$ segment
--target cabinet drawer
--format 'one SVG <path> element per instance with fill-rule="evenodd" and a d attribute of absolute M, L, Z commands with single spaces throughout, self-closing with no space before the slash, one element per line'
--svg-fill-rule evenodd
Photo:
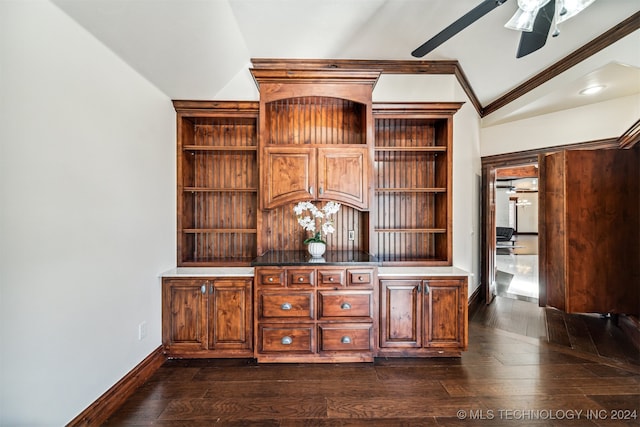
<path fill-rule="evenodd" d="M 363 291 L 359 292 L 355 291 L 350 292 L 336 291 L 319 291 L 319 318 L 346 317 L 360 317 L 373 318 L 373 295 L 372 291 Z"/>
<path fill-rule="evenodd" d="M 283 269 L 259 269 L 256 273 L 257 284 L 264 286 L 285 286 L 285 273 Z"/>
<path fill-rule="evenodd" d="M 372 324 L 364 324 L 360 325 L 320 325 L 320 351 L 371 351 L 371 346 Z"/>
<path fill-rule="evenodd" d="M 348 270 L 348 274 L 349 286 L 364 286 L 369 287 L 373 285 L 374 275 L 373 270 L 369 269 L 365 269 L 361 270 Z"/>
<path fill-rule="evenodd" d="M 313 319 L 313 296 L 312 292 L 299 292 L 297 293 L 261 293 L 259 296 L 260 300 L 261 314 L 261 318 L 302 318 Z"/>
<path fill-rule="evenodd" d="M 345 270 L 324 270 L 320 269 L 318 272 L 318 286 L 327 287 L 342 287 L 346 286 L 345 274 Z"/>
<path fill-rule="evenodd" d="M 259 330 L 260 340 L 260 346 L 261 352 L 267 353 L 272 352 L 284 352 L 309 353 L 313 353 L 313 326 L 305 326 L 283 327 L 267 325 L 262 325 Z"/>
<path fill-rule="evenodd" d="M 287 270 L 288 286 L 291 287 L 305 287 L 314 286 L 314 270 Z"/>

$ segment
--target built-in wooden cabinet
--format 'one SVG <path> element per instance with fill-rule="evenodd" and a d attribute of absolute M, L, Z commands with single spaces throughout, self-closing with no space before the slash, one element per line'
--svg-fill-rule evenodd
<path fill-rule="evenodd" d="M 461 103 L 386 103 L 373 105 L 375 136 L 375 195 L 373 208 L 377 214 L 372 237 L 372 249 L 384 265 L 405 264 L 452 265 L 452 142 L 453 114 L 461 107 Z"/>
<path fill-rule="evenodd" d="M 261 216 L 263 227 L 259 235 L 258 254 L 272 250 L 304 250 L 303 240 L 307 237 L 300 229 L 292 209 L 294 204 L 302 200 L 316 201 L 320 205 L 329 200 L 343 204 L 336 222 L 336 232 L 327 239 L 328 250 L 369 251 L 370 204 L 372 199 L 373 136 L 372 129 L 372 89 L 380 74 L 376 71 L 325 69 L 277 69 L 269 67 L 259 67 L 251 70 L 260 90 L 259 135 L 261 193 L 260 199 Z"/>
<path fill-rule="evenodd" d="M 258 103 L 250 102 L 215 102 L 173 101 L 177 114 L 178 141 L 177 148 L 177 226 L 177 266 L 248 265 L 256 255 L 258 223 L 258 198 L 259 186 L 257 143 Z"/>
<path fill-rule="evenodd" d="M 228 278 L 163 278 L 162 334 L 164 351 L 169 357 L 253 357 L 252 278 Z"/>
<path fill-rule="evenodd" d="M 250 70 L 260 90 L 260 102 L 210 101 L 174 101 L 177 119 L 177 267 L 221 267 L 257 265 L 255 279 L 231 278 L 168 277 L 163 279 L 163 344 L 169 357 L 254 357 L 263 362 L 292 362 L 370 361 L 377 355 L 396 356 L 458 355 L 466 346 L 466 279 L 385 277 L 379 284 L 375 266 L 450 266 L 452 262 L 452 147 L 453 116 L 462 103 L 372 103 L 372 90 L 381 72 L 290 61 L 257 60 L 257 67 Z M 327 250 L 334 261 L 321 266 L 298 260 L 294 263 L 256 262 L 258 258 L 276 258 L 283 253 L 305 253 L 304 240 L 311 236 L 299 225 L 292 207 L 305 199 L 320 205 L 333 200 L 343 205 L 335 216 L 335 233 L 326 236 Z"/>
<path fill-rule="evenodd" d="M 324 201 L 336 201 L 364 209 L 368 209 L 368 151 L 366 147 L 337 148 L 333 147 L 318 148 L 269 146 L 264 148 L 261 181 L 264 185 L 262 192 L 262 205 L 266 210 L 288 203 L 305 200 Z"/>
<path fill-rule="evenodd" d="M 640 310 L 640 246 L 637 241 L 640 231 L 640 148 L 631 149 L 565 150 L 539 156 L 541 192 L 540 205 L 541 224 L 540 235 L 540 268 L 541 298 L 545 304 L 570 313 L 603 313 L 639 315 Z"/>
<path fill-rule="evenodd" d="M 383 356 L 454 356 L 466 349 L 468 340 L 467 301 L 467 278 L 417 278 L 385 278 L 380 280 L 380 316 L 379 321 L 380 335 L 378 355 Z"/>
<path fill-rule="evenodd" d="M 316 268 L 304 267 L 256 267 L 256 284 L 254 292 L 256 359 L 263 362 L 287 362 L 298 361 L 311 362 L 372 361 L 375 353 L 375 315 L 376 311 L 375 296 L 376 280 L 374 268 L 347 268 L 334 266 Z"/>

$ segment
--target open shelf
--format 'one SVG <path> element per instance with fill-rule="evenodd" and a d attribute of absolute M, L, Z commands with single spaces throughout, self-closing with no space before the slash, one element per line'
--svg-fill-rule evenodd
<path fill-rule="evenodd" d="M 373 231 L 376 255 L 384 265 L 418 264 L 423 265 L 451 265 L 451 257 L 451 170 L 452 116 L 459 105 L 446 105 L 444 114 L 434 111 L 432 104 L 385 104 L 373 107 L 375 143 L 374 152 L 374 203 L 377 213 Z"/>
<path fill-rule="evenodd" d="M 215 108 L 189 109 L 181 110 L 179 102 L 176 106 L 179 124 L 178 149 L 178 266 L 248 265 L 256 255 L 257 237 L 257 199 L 259 182 L 257 166 L 258 162 L 257 147 L 258 106 L 256 102 L 243 104 L 218 102 Z"/>

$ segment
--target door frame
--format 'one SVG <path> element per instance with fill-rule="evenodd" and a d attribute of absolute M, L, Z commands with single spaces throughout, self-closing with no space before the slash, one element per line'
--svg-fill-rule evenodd
<path fill-rule="evenodd" d="M 482 182 L 481 223 L 482 234 L 481 249 L 481 284 L 480 295 L 484 296 L 486 304 L 490 304 L 495 296 L 493 292 L 495 288 L 495 255 L 496 247 L 495 224 L 495 177 L 496 169 L 507 167 L 522 166 L 539 162 L 539 156 L 567 149 L 592 149 L 619 148 L 619 142 L 617 138 L 606 139 L 516 152 L 481 157 L 482 169 Z M 538 214 L 539 250 L 539 306 L 546 306 L 546 286 L 544 282 L 545 272 L 543 261 L 545 256 L 544 250 L 543 233 L 545 224 L 542 220 L 543 216 Z M 541 179 L 542 174 L 539 169 L 539 213 L 544 207 L 543 203 L 544 195 L 544 184 Z"/>

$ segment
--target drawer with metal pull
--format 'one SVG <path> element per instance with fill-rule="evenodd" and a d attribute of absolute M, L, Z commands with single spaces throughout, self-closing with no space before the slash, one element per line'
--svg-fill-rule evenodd
<path fill-rule="evenodd" d="M 287 271 L 288 287 L 306 287 L 315 286 L 314 270 L 309 270 L 289 269 Z"/>
<path fill-rule="evenodd" d="M 278 286 L 282 287 L 285 286 L 285 271 L 282 269 L 260 269 L 256 271 L 256 280 L 257 284 L 264 286 Z"/>
<path fill-rule="evenodd" d="M 351 318 L 355 317 L 373 319 L 373 291 L 318 291 L 318 307 L 319 319 L 347 317 Z"/>
<path fill-rule="evenodd" d="M 275 352 L 308 353 L 313 353 L 313 345 L 314 341 L 313 336 L 314 326 L 310 325 L 293 326 L 261 325 L 259 329 L 259 335 L 260 351 L 264 353 Z"/>
<path fill-rule="evenodd" d="M 319 350 L 327 352 L 340 351 L 370 351 L 372 348 L 372 324 L 340 324 L 330 325 L 320 325 L 319 328 L 320 339 Z"/>
<path fill-rule="evenodd" d="M 259 302 L 260 316 L 262 318 L 300 318 L 313 319 L 314 315 L 313 292 L 301 292 L 273 293 L 264 292 L 259 294 L 260 304 Z"/>
<path fill-rule="evenodd" d="M 346 278 L 344 269 L 318 269 L 318 287 L 328 287 L 338 289 L 346 286 Z"/>
<path fill-rule="evenodd" d="M 372 287 L 374 282 L 374 271 L 371 269 L 350 269 L 347 271 L 348 281 L 348 286 L 359 286 Z"/>

